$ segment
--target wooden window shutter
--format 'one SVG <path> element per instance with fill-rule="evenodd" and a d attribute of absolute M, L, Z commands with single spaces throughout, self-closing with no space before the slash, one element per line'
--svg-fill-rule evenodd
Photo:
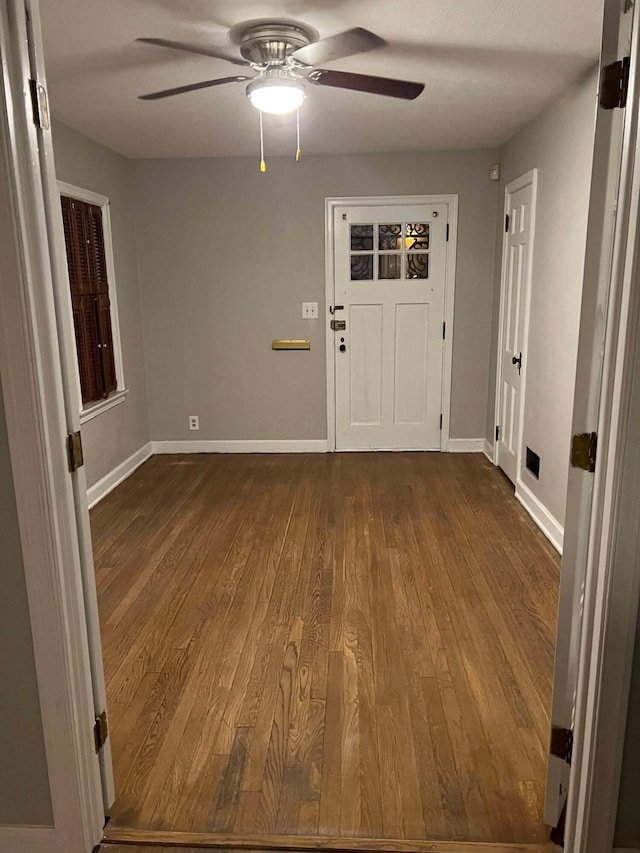
<path fill-rule="evenodd" d="M 82 397 L 83 403 L 91 402 L 100 399 L 104 396 L 99 344 L 98 315 L 96 308 L 96 297 L 90 294 L 72 295 L 72 301 L 76 303 L 73 308 Z"/>
<path fill-rule="evenodd" d="M 92 205 L 87 205 L 85 218 L 89 259 L 89 269 L 94 293 L 108 294 L 108 283 L 102 219 L 102 212 L 100 208 Z"/>
<path fill-rule="evenodd" d="M 87 240 L 87 236 L 85 223 L 85 203 L 71 198 L 62 197 L 62 209 L 70 284 L 72 293 L 92 293 Z"/>
<path fill-rule="evenodd" d="M 97 299 L 97 305 L 98 325 L 100 341 L 100 352 L 102 369 L 104 396 L 116 390 L 117 384 L 113 346 L 110 302 L 108 294 L 98 294 Z"/>
<path fill-rule="evenodd" d="M 117 389 L 108 281 L 101 208 L 75 199 L 63 196 L 61 200 L 79 372 L 83 404 L 96 401 L 107 396 Z"/>

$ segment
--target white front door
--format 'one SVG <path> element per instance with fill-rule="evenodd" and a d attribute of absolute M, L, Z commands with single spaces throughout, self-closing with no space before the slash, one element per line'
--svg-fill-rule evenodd
<path fill-rule="evenodd" d="M 444 303 L 447 223 L 447 204 L 340 207 L 334 208 L 335 272 L 334 322 L 346 326 L 335 331 L 336 427 L 336 450 L 440 450 Z"/>
<path fill-rule="evenodd" d="M 498 396 L 497 462 L 512 482 L 516 481 L 521 450 L 522 376 L 526 354 L 526 332 L 530 278 L 530 265 L 534 219 L 533 194 L 535 171 L 508 185 L 506 195 L 505 242 L 503 256 L 501 311 L 502 315 L 500 350 L 500 374 Z"/>

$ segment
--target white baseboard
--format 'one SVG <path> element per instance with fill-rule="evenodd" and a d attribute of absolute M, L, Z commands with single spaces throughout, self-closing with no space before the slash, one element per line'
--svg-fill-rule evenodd
<path fill-rule="evenodd" d="M 56 830 L 52 828 L 23 826 L 0 826 L 0 853 L 57 853 L 60 849 Z"/>
<path fill-rule="evenodd" d="M 484 439 L 482 438 L 473 439 L 465 438 L 449 438 L 447 452 L 456 453 L 468 453 L 483 452 L 484 448 Z"/>
<path fill-rule="evenodd" d="M 494 457 L 495 448 L 493 443 L 486 439 L 485 438 L 483 446 L 483 453 L 492 464 L 495 464 Z"/>
<path fill-rule="evenodd" d="M 148 442 L 87 490 L 89 508 L 93 507 L 117 486 L 129 476 L 152 455 L 152 443 Z"/>
<path fill-rule="evenodd" d="M 153 454 L 183 454 L 206 453 L 327 453 L 327 439 L 319 440 L 232 440 L 228 441 L 208 440 L 180 441 L 153 441 L 151 445 Z"/>
<path fill-rule="evenodd" d="M 521 482 L 518 482 L 515 490 L 515 496 L 539 527 L 560 554 L 562 554 L 563 546 L 564 529 L 554 517 L 528 487 Z"/>

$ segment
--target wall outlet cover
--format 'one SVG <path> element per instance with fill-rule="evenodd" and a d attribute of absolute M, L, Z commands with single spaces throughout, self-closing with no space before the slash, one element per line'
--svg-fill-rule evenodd
<path fill-rule="evenodd" d="M 197 416 L 189 416 L 189 429 L 192 430 L 199 430 L 199 417 Z"/>

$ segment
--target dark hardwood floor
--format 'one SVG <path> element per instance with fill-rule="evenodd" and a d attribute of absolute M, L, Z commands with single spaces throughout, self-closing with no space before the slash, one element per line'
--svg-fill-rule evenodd
<path fill-rule="evenodd" d="M 472 841 L 542 844 L 547 836 L 542 817 L 559 568 L 559 557 L 514 498 L 509 483 L 481 454 L 156 455 L 100 503 L 91 513 L 117 796 L 108 833 L 124 829 L 210 833 L 241 838 L 283 836 Z"/>

